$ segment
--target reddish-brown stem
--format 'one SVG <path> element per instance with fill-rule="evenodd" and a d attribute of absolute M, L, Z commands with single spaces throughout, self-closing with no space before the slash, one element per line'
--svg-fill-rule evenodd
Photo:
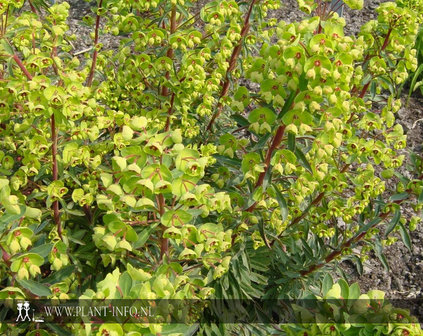
<path fill-rule="evenodd" d="M 176 29 L 176 8 L 175 4 L 172 8 L 170 19 L 170 34 L 171 34 L 175 33 Z M 165 127 L 165 131 L 168 131 L 170 126 L 170 119 L 171 115 L 173 112 L 173 106 L 175 97 L 175 93 L 172 93 L 171 99 L 170 106 L 168 110 L 168 114 Z M 163 95 L 161 96 L 168 96 L 169 94 L 168 88 L 164 85 L 163 85 L 161 94 Z M 167 57 L 171 59 L 173 58 L 174 51 L 170 46 L 167 52 Z M 166 80 L 169 80 L 170 76 L 170 72 L 168 70 L 165 75 Z"/>
<path fill-rule="evenodd" d="M 52 146 L 52 169 L 53 181 L 57 181 L 58 180 L 58 176 L 57 153 L 57 132 L 54 113 L 53 113 L 51 117 L 51 124 Z M 58 200 L 55 200 L 52 205 L 53 209 L 53 212 L 54 222 L 56 225 L 58 234 L 61 240 L 63 240 L 61 223 L 60 219 L 59 204 Z"/>
<path fill-rule="evenodd" d="M 83 206 L 83 210 L 90 224 L 94 223 L 93 222 L 93 215 L 91 209 L 89 205 L 86 204 Z"/>
<path fill-rule="evenodd" d="M 370 85 L 371 81 L 370 81 L 364 85 L 361 92 L 359 96 L 359 98 L 363 98 L 367 91 Z"/>
<path fill-rule="evenodd" d="M 2 22 L 1 31 L 1 38 L 4 34 L 5 36 L 7 24 L 9 11 L 9 6 L 8 4 L 4 15 L 2 18 L 1 24 Z M 3 23 L 3 17 L 5 17 L 4 22 L 4 26 Z"/>
<path fill-rule="evenodd" d="M 386 36 L 383 44 L 381 48 L 381 52 L 382 51 L 388 46 L 391 33 L 392 33 L 392 28 L 389 28 L 389 29 Z"/>
<path fill-rule="evenodd" d="M 31 10 L 33 13 L 38 15 L 38 14 L 36 10 L 31 1 L 28 1 L 30 6 Z"/>
<path fill-rule="evenodd" d="M 259 177 L 255 185 L 255 189 L 256 189 L 263 184 L 265 175 L 268 170 L 270 166 L 271 156 L 272 158 L 273 153 L 277 148 L 280 144 L 283 138 L 284 132 L 286 127 L 285 125 L 281 125 L 277 130 L 275 136 L 274 136 L 271 144 L 267 152 L 265 160 L 265 166 L 264 171 L 260 173 Z M 247 212 L 252 212 L 256 207 L 258 202 L 254 202 L 250 207 L 245 210 Z"/>
<path fill-rule="evenodd" d="M 229 61 L 229 65 L 226 72 L 225 79 L 223 83 L 222 88 L 220 95 L 220 99 L 224 97 L 227 93 L 229 89 L 230 84 L 230 80 L 229 78 L 231 73 L 234 69 L 236 65 L 236 62 L 242 49 L 242 44 L 245 37 L 248 33 L 250 27 L 249 22 L 252 10 L 257 0 L 252 0 L 250 6 L 246 15 L 244 19 L 244 23 L 243 27 L 241 31 L 241 37 L 238 43 L 235 47 L 232 53 L 231 57 Z M 209 123 L 206 130 L 210 131 L 215 121 L 220 115 L 223 108 L 222 102 L 219 100 L 216 110 Z"/>
<path fill-rule="evenodd" d="M 32 76 L 23 64 L 22 62 L 16 54 L 15 53 L 12 57 L 22 71 L 24 73 L 28 80 L 32 80 L 33 77 Z"/>
<path fill-rule="evenodd" d="M 391 34 L 392 32 L 392 27 L 390 27 L 385 37 L 383 44 L 380 49 L 378 53 L 378 56 L 384 50 L 385 50 L 389 43 Z M 363 98 L 367 91 L 370 85 L 371 81 L 368 82 L 368 83 L 364 85 L 360 93 L 359 97 L 362 98 Z M 364 60 L 363 63 L 363 64 L 370 60 L 373 57 L 377 55 L 367 55 Z M 355 85 L 351 91 L 351 93 L 355 93 L 357 91 L 357 87 Z M 354 114 L 353 113 L 350 119 L 351 120 Z"/>
<path fill-rule="evenodd" d="M 10 261 L 11 257 L 6 251 L 2 245 L 0 243 L 0 248 L 2 252 L 2 258 L 6 265 L 10 267 L 11 263 Z"/>
<path fill-rule="evenodd" d="M 168 109 L 168 114 L 165 127 L 165 131 L 168 131 L 170 127 L 170 116 L 172 115 L 173 111 L 174 101 L 175 97 L 175 93 L 172 93 L 170 104 L 169 111 Z"/>
<path fill-rule="evenodd" d="M 366 231 L 364 231 L 357 236 L 355 237 L 350 238 L 350 239 L 340 246 L 340 248 L 332 252 L 328 255 L 326 256 L 325 261 L 324 263 L 316 264 L 311 266 L 307 269 L 303 271 L 299 272 L 303 277 L 321 268 L 332 261 L 337 257 L 341 255 L 345 249 L 349 248 L 352 245 L 358 242 L 362 239 L 364 238 L 368 231 L 379 223 L 380 222 L 376 222 L 375 225 L 370 228 Z M 387 212 L 378 217 L 382 220 L 386 219 L 390 212 Z"/>
<path fill-rule="evenodd" d="M 56 42 L 57 44 L 57 39 L 55 36 L 54 40 L 53 45 L 51 52 L 51 56 L 53 60 L 52 66 L 54 71 L 56 75 L 59 75 L 59 70 L 55 62 L 54 57 L 57 57 L 57 49 Z"/>
<path fill-rule="evenodd" d="M 163 229 L 162 236 L 160 240 L 160 259 L 162 260 L 164 255 L 168 253 L 168 239 L 163 237 L 163 234 L 165 230 L 165 226 Z M 165 210 L 165 202 L 163 194 L 160 194 L 158 197 L 158 205 L 160 216 L 161 216 L 164 214 Z"/>
<path fill-rule="evenodd" d="M 316 197 L 310 204 L 307 208 L 300 216 L 296 217 L 288 224 L 286 228 L 288 228 L 298 223 L 303 219 L 305 218 L 311 208 L 311 207 L 316 206 L 322 201 L 325 195 L 325 194 L 324 190 L 323 192 L 319 193 Z M 346 164 L 340 171 L 340 173 L 345 173 L 348 169 L 350 166 L 350 164 Z M 271 247 L 274 244 L 275 240 L 274 240 L 270 243 Z M 282 233 L 277 237 L 279 238 L 281 237 L 283 233 Z"/>
<path fill-rule="evenodd" d="M 98 54 L 98 50 L 97 46 L 99 38 L 100 17 L 99 13 L 97 13 L 95 28 L 94 49 L 94 50 L 91 67 L 87 81 L 87 85 L 89 88 L 92 84 L 94 76 L 94 73 L 96 66 Z M 102 9 L 102 4 L 103 0 L 100 0 L 100 1 L 98 5 L 98 10 Z"/>
<path fill-rule="evenodd" d="M 271 145 L 268 150 L 265 160 L 265 171 L 261 172 L 257 181 L 255 187 L 256 188 L 262 185 L 264 180 L 265 175 L 268 170 L 269 169 L 271 160 L 273 153 L 280 144 L 283 138 L 284 133 L 286 126 L 284 125 L 280 125 L 274 137 Z"/>

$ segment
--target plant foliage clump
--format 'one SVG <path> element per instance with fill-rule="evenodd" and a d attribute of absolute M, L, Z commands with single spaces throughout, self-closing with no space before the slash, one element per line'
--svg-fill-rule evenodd
<path fill-rule="evenodd" d="M 70 5 L 65 2 L 48 6 L 42 1 L 28 1 L 28 11 L 22 9 L 23 2 L 3 2 L 0 7 L 0 244 L 3 262 L 0 267 L 3 298 L 106 299 L 267 299 L 315 297 L 338 297 L 360 298 L 360 289 L 322 277 L 346 258 L 355 262 L 359 271 L 371 248 L 388 268 L 382 249 L 401 236 L 407 247 L 412 248 L 408 231 L 414 229 L 421 218 L 402 216 L 399 205 L 409 205 L 418 215 L 423 205 L 422 161 L 415 154 L 413 177 L 404 177 L 396 170 L 405 160 L 406 135 L 394 117 L 402 105 L 397 95 L 409 72 L 417 69 L 416 49 L 407 48 L 414 43 L 421 17 L 420 7 L 405 1 L 382 3 L 377 10 L 378 18 L 363 25 L 357 36 L 344 35 L 345 22 L 322 1 L 299 0 L 299 6 L 306 14 L 301 21 L 289 23 L 268 17 L 269 12 L 280 7 L 280 1 L 212 1 L 200 7 L 193 1 L 174 0 L 98 1 L 94 16 L 83 18 L 87 24 L 93 24 L 93 49 L 84 57 L 76 57 L 67 23 Z M 80 335 L 115 335 L 180 334 L 197 329 L 204 334 L 227 334 L 245 328 L 256 334 L 262 332 L 252 326 L 194 325 L 189 329 L 170 323 L 170 312 L 157 324 L 70 324 L 53 329 Z M 318 335 L 322 333 L 419 335 L 421 329 L 412 317 L 404 324 L 351 326 L 347 317 L 357 311 L 347 310 L 343 314 L 327 313 L 332 322 L 326 326 L 303 318 L 304 325 L 273 326 L 282 333 Z M 115 35 L 121 43 L 118 49 L 106 49 L 100 41 L 101 34 Z M 361 9 L 363 1 L 344 1 L 351 9 Z M 14 332 L 32 331 L 35 326 L 17 325 Z M 384 299 L 379 292 L 372 292 L 361 299 Z M 391 306 L 379 314 L 392 317 L 397 311 Z"/>

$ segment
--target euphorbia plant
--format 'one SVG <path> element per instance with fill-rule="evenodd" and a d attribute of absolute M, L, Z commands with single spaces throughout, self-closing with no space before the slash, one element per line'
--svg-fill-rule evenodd
<path fill-rule="evenodd" d="M 421 211 L 423 182 L 401 177 L 396 191 L 386 187 L 405 157 L 397 152 L 405 146 L 405 136 L 394 115 L 402 104 L 396 97 L 396 88 L 416 66 L 415 51 L 404 48 L 413 41 L 417 30 L 417 15 L 404 4 L 384 3 L 378 10 L 378 20 L 366 23 L 358 36 L 344 36 L 345 20 L 334 14 L 324 2 L 299 1 L 300 8 L 313 15 L 293 24 L 266 18 L 268 11 L 279 7 L 279 1 L 211 1 L 196 11 L 192 1 L 98 1 L 95 13 L 93 51 L 83 60 L 71 55 L 73 36 L 66 35 L 69 6 L 66 2 L 47 7 L 40 1 L 29 1 L 30 12 L 17 10 L 23 4 L 10 3 L 2 7 L 0 89 L 1 155 L 0 199 L 2 206 L 1 235 L 3 293 L 18 293 L 30 297 L 101 299 L 139 298 L 148 299 L 270 298 L 302 296 L 305 287 L 319 284 L 323 270 L 344 258 L 352 258 L 360 265 L 370 247 L 383 259 L 382 245 L 394 242 L 398 230 L 408 246 L 410 241 L 399 204 L 413 204 L 415 211 Z M 126 324 L 95 326 L 68 325 L 74 334 L 155 334 L 182 330 L 173 325 Z M 121 36 L 118 50 L 103 50 L 100 38 L 103 32 Z M 353 9 L 363 6 L 358 0 L 345 2 Z M 384 232 L 379 235 L 382 223 L 388 224 Z M 361 253 L 351 251 L 353 247 L 361 248 Z"/>

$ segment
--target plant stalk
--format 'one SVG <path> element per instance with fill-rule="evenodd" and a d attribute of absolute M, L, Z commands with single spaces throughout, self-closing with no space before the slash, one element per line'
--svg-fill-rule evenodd
<path fill-rule="evenodd" d="M 92 84 L 94 76 L 94 73 L 96 66 L 98 54 L 97 43 L 98 45 L 99 36 L 100 16 L 98 12 L 97 14 L 95 28 L 94 49 L 94 50 L 91 67 L 87 81 L 87 85 L 89 88 Z M 98 5 L 98 10 L 102 9 L 102 4 L 103 0 L 100 0 L 100 1 Z"/>
<path fill-rule="evenodd" d="M 19 58 L 17 54 L 13 54 L 12 57 L 22 71 L 24 73 L 28 80 L 32 80 L 33 77 L 32 76 L 26 68 L 22 62 Z"/>
<path fill-rule="evenodd" d="M 220 95 L 220 100 L 227 95 L 229 89 L 230 83 L 229 76 L 234 69 L 238 58 L 242 48 L 242 43 L 245 37 L 248 33 L 250 27 L 249 22 L 252 10 L 257 0 L 252 0 L 249 8 L 244 20 L 244 24 L 241 33 L 241 37 L 238 43 L 234 49 L 232 53 L 227 71 L 226 70 L 225 81 L 223 82 L 222 89 Z M 216 111 L 212 117 L 205 131 L 211 131 L 213 125 L 215 121 L 220 115 L 223 108 L 223 105 L 221 101 L 219 101 Z"/>
<path fill-rule="evenodd" d="M 372 227 L 356 236 L 351 238 L 340 246 L 340 248 L 332 252 L 326 256 L 324 263 L 316 264 L 311 266 L 307 269 L 300 272 L 303 277 L 308 275 L 313 272 L 321 268 L 332 261 L 337 257 L 341 255 L 344 250 L 348 248 L 352 245 L 357 243 L 363 239 L 368 232 L 370 230 L 380 223 L 380 221 L 375 223 Z M 392 211 L 389 211 L 379 216 L 382 221 L 386 219 Z M 393 202 L 399 204 L 404 201 L 403 200 Z"/>
<path fill-rule="evenodd" d="M 174 34 L 177 28 L 176 19 L 176 5 L 173 5 L 172 8 L 170 20 L 170 34 Z M 165 126 L 165 131 L 168 131 L 170 126 L 170 119 L 171 115 L 173 112 L 173 108 L 175 96 L 175 94 L 173 91 L 171 98 L 170 106 L 168 110 L 168 114 Z M 169 92 L 168 88 L 164 85 L 162 88 L 162 93 L 161 91 L 162 96 L 168 96 Z M 167 52 L 167 57 L 171 59 L 173 58 L 174 52 L 173 50 L 170 46 Z M 168 70 L 165 75 L 166 80 L 169 80 L 170 76 L 170 72 Z"/>

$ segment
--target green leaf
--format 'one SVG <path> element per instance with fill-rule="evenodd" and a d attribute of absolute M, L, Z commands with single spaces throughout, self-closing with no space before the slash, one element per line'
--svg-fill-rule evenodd
<path fill-rule="evenodd" d="M 129 295 L 130 292 L 132 287 L 132 281 L 131 277 L 128 272 L 124 272 L 120 277 L 119 280 L 119 284 L 120 288 L 125 296 Z"/>
<path fill-rule="evenodd" d="M 275 192 L 277 201 L 278 201 L 280 207 L 282 219 L 282 221 L 283 223 L 286 219 L 288 215 L 288 209 L 286 201 L 276 185 L 274 185 L 273 188 Z"/>
<path fill-rule="evenodd" d="M 28 252 L 30 252 L 34 254 L 36 254 L 42 257 L 42 258 L 46 258 L 49 254 L 53 246 L 53 244 L 52 243 L 48 243 L 46 244 L 40 245 L 33 248 Z"/>
<path fill-rule="evenodd" d="M 250 123 L 249 122 L 246 118 L 238 114 L 235 114 L 231 116 L 239 125 L 243 127 L 248 126 L 249 126 Z"/>
<path fill-rule="evenodd" d="M 408 249 L 411 253 L 412 251 L 412 245 L 411 240 L 409 234 L 409 233 L 402 223 L 400 222 L 399 221 L 400 230 L 400 234 L 403 241 L 405 245 Z"/>
<path fill-rule="evenodd" d="M 138 233 L 138 240 L 133 244 L 133 248 L 136 249 L 138 249 L 144 246 L 154 229 L 160 224 L 158 223 L 154 223 L 154 224 L 149 226 L 149 227 L 144 229 L 142 232 Z"/>
<path fill-rule="evenodd" d="M 52 294 L 51 293 L 50 289 L 46 286 L 42 284 L 36 282 L 32 280 L 22 280 L 16 279 L 19 284 L 23 287 L 28 290 L 32 293 L 38 296 L 49 296 Z"/>
<path fill-rule="evenodd" d="M 45 325 L 55 333 L 55 335 L 60 336 L 72 336 L 73 334 L 69 332 L 61 327 L 60 327 L 56 324 L 46 323 Z"/>
<path fill-rule="evenodd" d="M 332 276 L 328 273 L 327 272 L 323 280 L 322 285 L 322 292 L 323 296 L 326 296 L 328 292 L 333 286 L 334 283 L 333 280 Z"/>
<path fill-rule="evenodd" d="M 215 154 L 212 156 L 218 160 L 223 166 L 227 166 L 225 165 L 231 166 L 237 168 L 241 165 L 241 160 L 236 158 L 231 158 L 217 154 Z"/>
<path fill-rule="evenodd" d="M 273 124 L 276 119 L 276 116 L 274 112 L 270 109 L 266 107 L 262 107 L 255 109 L 249 114 L 248 119 L 249 122 L 252 123 L 259 121 L 266 122 L 271 125 L 272 124 Z"/>
<path fill-rule="evenodd" d="M 312 173 L 312 169 L 310 165 L 302 151 L 297 147 L 295 149 L 295 154 L 297 158 L 303 167 L 307 169 L 310 173 Z"/>
<path fill-rule="evenodd" d="M 361 292 L 360 287 L 358 283 L 354 283 L 350 286 L 349 291 L 349 293 L 348 300 L 355 300 L 359 298 L 361 294 Z"/>
<path fill-rule="evenodd" d="M 423 70 L 423 64 L 420 64 L 420 65 L 417 69 L 413 76 L 413 78 L 410 85 L 410 91 L 409 89 L 408 99 L 409 99 L 412 93 L 417 87 L 416 88 L 416 83 L 419 77 Z"/>
<path fill-rule="evenodd" d="M 354 260 L 358 274 L 361 276 L 363 273 L 363 265 L 361 260 L 359 256 L 353 255 L 352 258 Z"/>
<path fill-rule="evenodd" d="M 383 249 L 379 238 L 374 243 L 373 245 L 375 253 L 379 260 L 380 260 L 386 271 L 389 271 L 389 265 L 385 256 L 383 253 Z"/>
<path fill-rule="evenodd" d="M 41 282 L 46 283 L 51 285 L 57 283 L 61 282 L 66 279 L 77 270 L 75 265 L 68 265 L 55 272 L 52 272 L 51 275 L 46 278 L 41 280 Z"/>
<path fill-rule="evenodd" d="M 405 192 L 401 193 L 399 193 L 391 196 L 390 199 L 390 201 L 395 202 L 393 201 L 398 201 L 406 199 L 409 197 L 409 193 Z"/>
<path fill-rule="evenodd" d="M 343 279 L 339 279 L 337 283 L 340 285 L 341 291 L 341 296 L 345 299 L 349 299 L 349 287 L 347 282 Z"/>
<path fill-rule="evenodd" d="M 20 212 L 22 213 L 16 214 L 6 213 L 1 216 L 0 219 L 0 232 L 2 232 L 6 226 L 6 225 L 11 224 L 15 221 L 19 219 L 23 216 L 25 210 L 24 210 Z"/>
<path fill-rule="evenodd" d="M 112 158 L 113 164 L 113 169 L 115 169 L 117 171 L 123 171 L 125 170 L 127 166 L 127 162 L 125 158 L 117 156 L 116 156 Z"/>
<path fill-rule="evenodd" d="M 165 212 L 161 218 L 161 223 L 166 226 L 168 227 L 173 226 L 182 226 L 190 222 L 192 218 L 192 215 L 187 212 L 183 210 L 171 210 L 166 212 Z"/>
<path fill-rule="evenodd" d="M 263 149 L 263 148 L 267 142 L 270 137 L 271 137 L 271 133 L 267 133 L 262 136 L 261 136 L 259 140 L 254 146 L 251 151 L 253 152 L 256 151 Z"/>
<path fill-rule="evenodd" d="M 1 42 L 0 42 L 3 49 L 10 55 L 7 56 L 13 56 L 14 54 L 14 52 L 12 48 L 8 42 L 4 39 L 2 38 Z"/>
<path fill-rule="evenodd" d="M 293 91 L 289 96 L 286 101 L 281 111 L 278 115 L 277 118 L 278 120 L 282 119 L 283 116 L 290 110 L 291 106 L 293 103 L 297 94 L 297 93 Z"/>
<path fill-rule="evenodd" d="M 401 217 L 401 213 L 399 209 L 394 213 L 394 214 L 391 220 L 387 226 L 386 229 L 385 233 L 385 237 L 387 237 L 392 231 L 399 222 L 399 221 Z"/>

